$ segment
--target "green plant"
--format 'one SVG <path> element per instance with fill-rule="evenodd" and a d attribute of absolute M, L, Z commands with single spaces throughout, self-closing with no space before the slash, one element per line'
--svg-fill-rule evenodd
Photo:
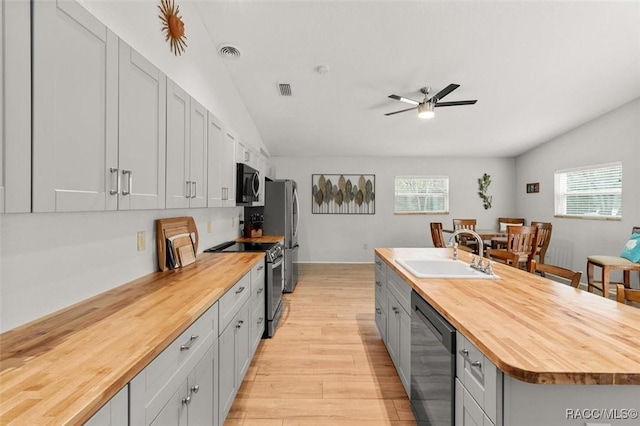
<path fill-rule="evenodd" d="M 484 208 L 487 209 L 491 208 L 492 196 L 487 195 L 488 188 L 491 183 L 490 175 L 484 173 L 482 177 L 478 179 L 479 189 L 478 195 L 482 199 Z"/>

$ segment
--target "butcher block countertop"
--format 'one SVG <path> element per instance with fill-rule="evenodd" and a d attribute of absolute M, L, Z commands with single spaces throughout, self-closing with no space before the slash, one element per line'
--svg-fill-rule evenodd
<path fill-rule="evenodd" d="M 199 255 L 195 263 L 180 269 L 153 273 L 0 335 L 0 424 L 35 425 L 81 424 L 110 399 L 255 265 L 264 258 L 264 253 L 256 252 L 238 253 L 206 253 Z"/>
<path fill-rule="evenodd" d="M 472 342 L 501 370 L 513 378 L 529 383 L 623 385 L 640 385 L 640 309 L 625 305 L 579 289 L 500 264 L 495 264 L 494 271 L 501 278 L 497 280 L 477 279 L 436 279 L 416 278 L 395 260 L 430 257 L 452 257 L 449 249 L 380 248 L 374 251 L 383 260 L 449 321 L 459 331 Z M 469 262 L 471 254 L 460 252 L 460 259 Z"/>
<path fill-rule="evenodd" d="M 241 237 L 236 239 L 235 241 L 238 242 L 261 243 L 274 243 L 281 242 L 285 239 L 283 236 L 273 235 L 264 235 L 259 237 Z"/>

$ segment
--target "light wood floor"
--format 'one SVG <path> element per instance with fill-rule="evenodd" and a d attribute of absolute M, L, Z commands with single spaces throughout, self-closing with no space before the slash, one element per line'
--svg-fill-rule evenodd
<path fill-rule="evenodd" d="M 282 320 L 274 338 L 262 340 L 224 426 L 242 425 L 319 426 L 339 425 L 358 426 L 389 425 L 415 425 L 409 402 L 374 322 L 374 265 L 307 264 L 300 266 L 300 279 L 294 293 L 285 295 Z"/>

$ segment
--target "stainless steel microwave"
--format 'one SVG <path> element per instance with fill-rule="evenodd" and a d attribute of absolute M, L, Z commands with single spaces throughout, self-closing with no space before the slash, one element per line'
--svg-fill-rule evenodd
<path fill-rule="evenodd" d="M 251 167 L 243 163 L 237 163 L 236 186 L 236 206 L 251 206 L 260 201 L 260 189 L 261 181 L 259 172 Z"/>

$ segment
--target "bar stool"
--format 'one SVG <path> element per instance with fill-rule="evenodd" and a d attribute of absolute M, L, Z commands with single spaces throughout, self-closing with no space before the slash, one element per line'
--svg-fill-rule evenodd
<path fill-rule="evenodd" d="M 635 271 L 640 272 L 640 263 L 636 263 L 619 256 L 593 255 L 587 257 L 587 290 L 592 293 L 595 288 L 602 292 L 603 297 L 608 297 L 609 291 L 610 284 L 623 284 L 625 288 L 630 288 L 630 272 Z M 623 271 L 623 283 L 610 281 L 610 273 L 615 270 Z M 595 267 L 601 267 L 601 275 L 599 280 L 594 280 L 594 271 Z M 640 227 L 634 227 L 631 233 L 640 233 Z"/>

